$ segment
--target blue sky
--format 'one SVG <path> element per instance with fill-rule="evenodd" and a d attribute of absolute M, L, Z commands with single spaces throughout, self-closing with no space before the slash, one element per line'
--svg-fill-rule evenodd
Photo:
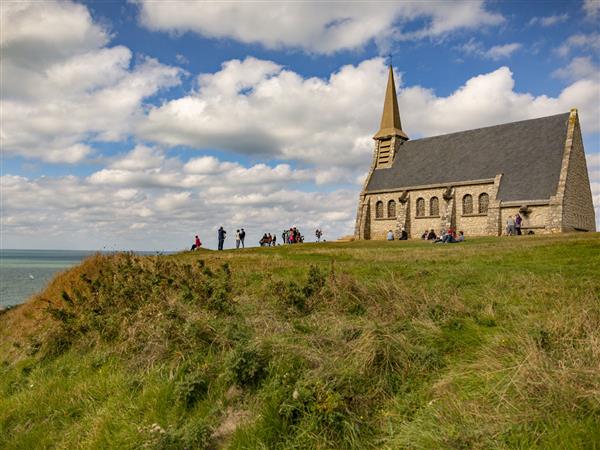
<path fill-rule="evenodd" d="M 253 2 L 47 2 L 2 2 L 2 223 L 1 248 L 45 248 L 169 250 L 186 248 L 196 233 L 211 247 L 221 224 L 232 233 L 243 225 L 253 241 L 264 232 L 279 233 L 286 226 L 297 225 L 312 237 L 313 229 L 320 226 L 329 240 L 352 232 L 357 198 L 373 152 L 372 137 L 380 118 L 389 54 L 395 70 L 403 125 L 411 139 L 579 109 L 597 218 L 600 210 L 600 1 L 549 2 L 303 2 L 281 3 Z"/>

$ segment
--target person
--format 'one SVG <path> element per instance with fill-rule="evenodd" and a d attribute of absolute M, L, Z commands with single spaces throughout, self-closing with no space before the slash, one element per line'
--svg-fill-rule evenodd
<path fill-rule="evenodd" d="M 198 235 L 196 235 L 195 238 L 195 248 L 196 250 L 200 248 L 201 246 L 202 245 Z"/>
<path fill-rule="evenodd" d="M 389 241 L 393 241 L 394 239 L 394 235 L 392 230 L 389 230 L 387 234 L 387 240 Z"/>
<path fill-rule="evenodd" d="M 218 230 L 218 250 L 222 251 L 223 249 L 224 241 L 226 237 L 226 232 L 223 228 L 222 225 Z"/>
<path fill-rule="evenodd" d="M 436 234 L 434 230 L 435 229 L 431 229 L 428 234 L 426 239 L 429 240 L 436 240 L 437 238 Z"/>
<path fill-rule="evenodd" d="M 320 239 L 322 235 L 322 231 L 320 229 L 316 229 L 315 233 L 316 239 L 317 237 L 317 242 L 320 242 Z"/>
<path fill-rule="evenodd" d="M 429 234 L 428 230 L 425 230 L 421 237 L 421 239 L 426 240 L 427 240 L 428 234 Z"/>
<path fill-rule="evenodd" d="M 445 237 L 443 243 L 455 243 L 464 242 L 464 240 L 465 240 L 463 231 L 459 231 L 459 235 L 455 238 L 451 233 L 448 233 Z"/>
<path fill-rule="evenodd" d="M 275 246 L 276 246 L 276 236 L 274 233 L 272 236 L 272 245 Z"/>
<path fill-rule="evenodd" d="M 521 217 L 518 212 L 515 217 L 515 230 L 517 235 L 522 235 L 521 228 L 522 221 L 522 217 Z"/>
<path fill-rule="evenodd" d="M 407 231 L 403 228 L 401 231 L 401 235 L 399 239 L 400 240 L 408 240 L 408 235 Z"/>
<path fill-rule="evenodd" d="M 246 248 L 245 247 L 244 241 L 246 236 L 246 233 L 244 229 L 245 228 L 241 228 L 240 235 L 240 240 L 242 248 Z"/>
<path fill-rule="evenodd" d="M 507 235 L 511 236 L 514 235 L 515 231 L 515 221 L 513 217 L 514 216 L 508 216 L 506 224 L 506 229 Z"/>
<path fill-rule="evenodd" d="M 284 230 L 282 233 L 281 238 L 282 236 L 282 241 L 284 244 L 288 244 L 289 242 L 288 243 L 289 234 L 288 230 Z"/>
<path fill-rule="evenodd" d="M 444 243 L 448 237 L 452 235 L 449 233 L 449 229 L 448 231 L 444 230 L 442 230 L 441 229 L 440 234 L 434 241 L 433 239 L 433 243 Z"/>
<path fill-rule="evenodd" d="M 241 241 L 240 229 L 236 230 L 235 241 L 236 239 L 236 249 L 239 249 Z"/>

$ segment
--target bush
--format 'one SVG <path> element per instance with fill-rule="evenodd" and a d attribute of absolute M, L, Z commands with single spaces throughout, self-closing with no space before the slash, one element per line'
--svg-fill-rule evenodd
<path fill-rule="evenodd" d="M 241 387 L 250 387 L 257 386 L 265 376 L 269 359 L 266 350 L 254 347 L 238 347 L 231 355 L 228 362 L 228 368 L 231 375 L 232 381 Z"/>
<path fill-rule="evenodd" d="M 310 302 L 321 292 L 325 285 L 326 275 L 315 265 L 311 265 L 309 269 L 306 281 L 302 285 L 294 281 L 278 281 L 273 284 L 272 292 L 278 301 L 282 304 L 293 308 L 301 312 L 308 312 L 311 308 Z"/>
<path fill-rule="evenodd" d="M 178 382 L 175 389 L 177 400 L 187 409 L 193 408 L 197 402 L 205 396 L 208 390 L 209 382 L 203 373 L 192 373 L 185 376 L 184 379 Z"/>

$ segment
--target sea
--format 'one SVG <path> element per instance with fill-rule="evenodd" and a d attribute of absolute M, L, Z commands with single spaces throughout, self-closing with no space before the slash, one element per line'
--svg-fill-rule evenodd
<path fill-rule="evenodd" d="M 113 251 L 103 252 L 89 250 L 85 251 L 67 250 L 26 250 L 0 249 L 0 310 L 23 303 L 33 295 L 43 290 L 56 274 L 78 264 L 87 257 L 99 253 L 114 253 Z M 169 251 L 134 251 L 139 255 L 146 255 L 169 254 L 175 252 Z"/>
<path fill-rule="evenodd" d="M 0 309 L 25 302 L 28 298 L 44 289 L 47 284 L 57 273 L 77 264 L 87 257 L 96 252 L 90 251 L 50 250 L 18 250 L 0 249 Z"/>

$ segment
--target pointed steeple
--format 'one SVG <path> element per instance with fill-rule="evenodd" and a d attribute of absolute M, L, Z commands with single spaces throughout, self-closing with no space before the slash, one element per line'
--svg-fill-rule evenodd
<path fill-rule="evenodd" d="M 389 69 L 389 73 L 387 86 L 384 103 L 384 107 L 379 131 L 375 134 L 374 139 L 379 139 L 394 136 L 398 136 L 404 139 L 408 139 L 408 136 L 403 132 L 401 124 L 394 79 L 392 66 L 390 64 Z"/>

